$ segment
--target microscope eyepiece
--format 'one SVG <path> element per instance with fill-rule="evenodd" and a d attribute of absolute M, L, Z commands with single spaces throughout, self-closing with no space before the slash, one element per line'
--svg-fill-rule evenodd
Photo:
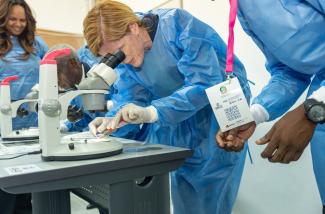
<path fill-rule="evenodd" d="M 104 56 L 100 62 L 101 63 L 105 63 L 105 64 L 113 69 L 118 65 L 125 59 L 125 55 L 123 51 L 119 50 L 117 51 L 112 54 L 110 54 L 110 53 Z"/>

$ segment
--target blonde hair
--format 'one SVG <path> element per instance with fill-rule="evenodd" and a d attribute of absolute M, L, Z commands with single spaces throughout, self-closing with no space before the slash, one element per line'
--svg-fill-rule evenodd
<path fill-rule="evenodd" d="M 116 1 L 108 0 L 103 0 L 94 6 L 88 13 L 83 23 L 84 31 L 84 35 L 87 42 L 89 48 L 94 55 L 97 55 L 100 48 L 104 40 L 112 41 L 117 40 L 121 38 L 126 35 L 129 31 L 129 25 L 136 23 L 141 27 L 141 23 L 139 19 L 134 13 L 131 8 L 126 5 Z"/>

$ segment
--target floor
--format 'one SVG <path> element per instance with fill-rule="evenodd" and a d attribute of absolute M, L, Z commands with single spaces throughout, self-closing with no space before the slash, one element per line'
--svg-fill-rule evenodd
<path fill-rule="evenodd" d="M 88 203 L 86 203 L 86 202 L 75 195 L 73 194 L 71 194 L 71 206 L 72 214 L 99 214 L 99 213 L 98 209 L 93 209 L 87 210 L 86 207 Z"/>

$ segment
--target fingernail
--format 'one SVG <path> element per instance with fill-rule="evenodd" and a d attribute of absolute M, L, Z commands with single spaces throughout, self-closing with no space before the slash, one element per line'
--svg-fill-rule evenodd
<path fill-rule="evenodd" d="M 263 139 L 261 138 L 257 140 L 256 139 L 256 144 L 261 144 L 263 141 Z"/>

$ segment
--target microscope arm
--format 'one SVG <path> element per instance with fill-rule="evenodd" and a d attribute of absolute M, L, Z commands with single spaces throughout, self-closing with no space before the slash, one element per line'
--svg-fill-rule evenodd
<path fill-rule="evenodd" d="M 91 94 L 108 94 L 108 91 L 106 90 L 77 90 L 75 91 L 70 91 L 65 93 L 61 95 L 59 95 L 59 103 L 61 104 L 61 108 L 60 119 L 61 120 L 67 119 L 67 116 L 68 108 L 72 100 L 76 98 L 76 97 L 80 95 Z"/>
<path fill-rule="evenodd" d="M 11 113 L 12 118 L 16 117 L 17 115 L 17 111 L 20 106 L 24 103 L 31 103 L 28 105 L 33 104 L 36 106 L 38 101 L 37 99 L 22 99 L 24 100 L 19 100 L 11 103 L 11 109 L 12 115 Z M 34 108 L 35 109 L 31 109 L 36 112 L 36 109 Z"/>

